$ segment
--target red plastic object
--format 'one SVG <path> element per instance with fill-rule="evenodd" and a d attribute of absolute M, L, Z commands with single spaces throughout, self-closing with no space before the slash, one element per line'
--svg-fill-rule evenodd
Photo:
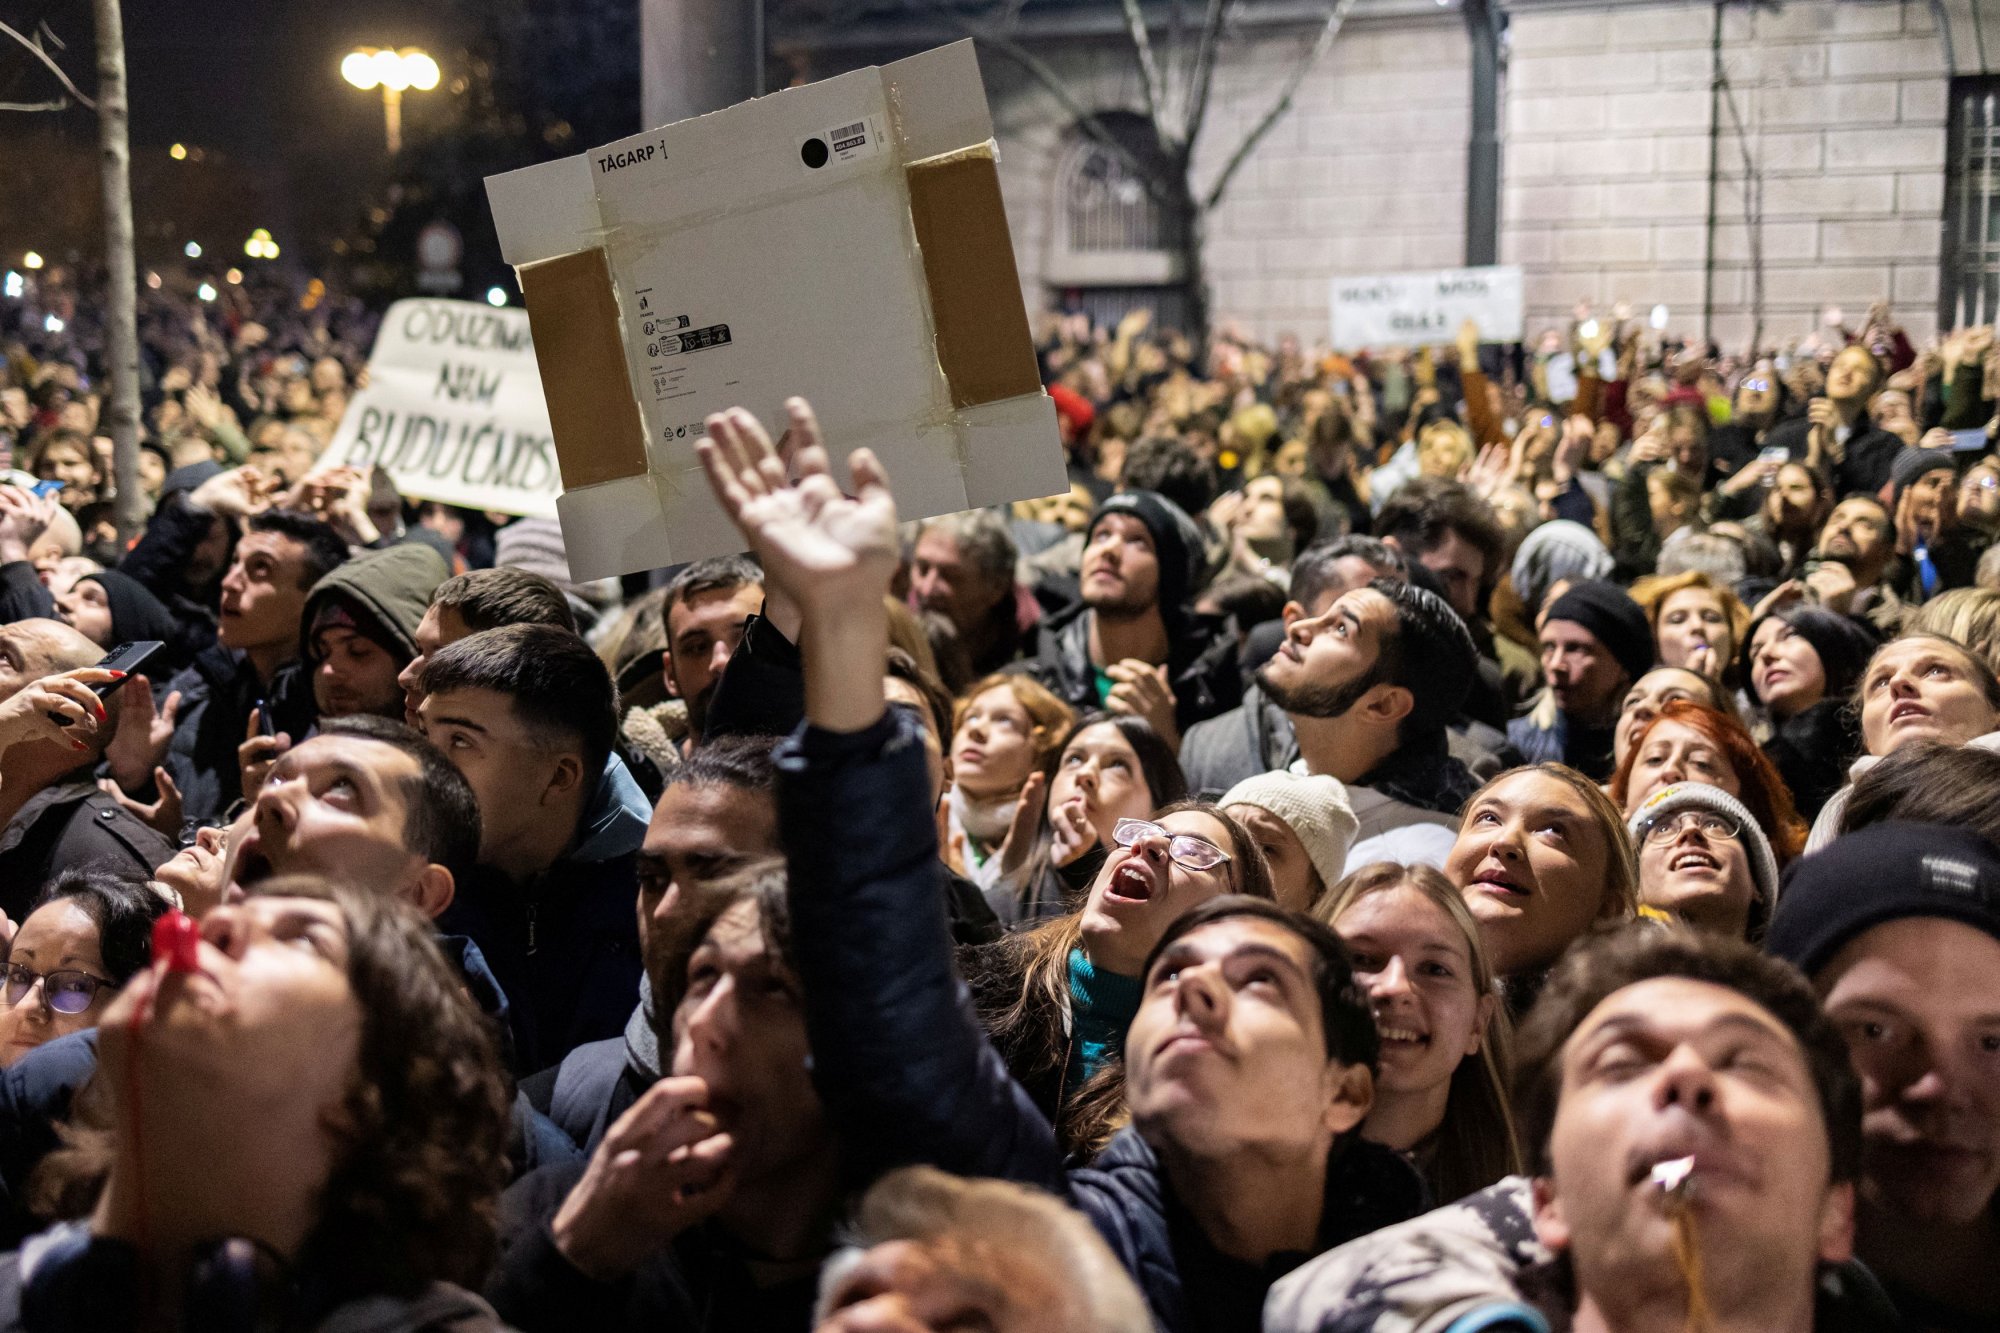
<path fill-rule="evenodd" d="M 165 959 L 171 972 L 193 973 L 199 971 L 199 946 L 201 935 L 199 926 L 192 918 L 177 910 L 171 910 L 156 921 L 152 933 L 152 956 L 155 963 Z"/>

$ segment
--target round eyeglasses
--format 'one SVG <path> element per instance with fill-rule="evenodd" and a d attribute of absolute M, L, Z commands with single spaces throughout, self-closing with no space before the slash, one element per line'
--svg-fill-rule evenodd
<path fill-rule="evenodd" d="M 5 999 L 9 1006 L 18 1005 L 39 980 L 41 984 L 40 999 L 45 1010 L 68 1015 L 84 1013 L 92 1007 L 100 989 L 109 987 L 113 983 L 80 970 L 62 969 L 40 974 L 21 963 L 10 963 L 6 969 Z"/>
<path fill-rule="evenodd" d="M 1655 846 L 1663 845 L 1678 838 L 1689 827 L 1697 828 L 1706 838 L 1734 840 L 1740 837 L 1741 827 L 1737 821 L 1721 813 L 1698 809 L 1681 811 L 1661 817 L 1647 823 L 1643 832 L 1644 842 Z"/>
<path fill-rule="evenodd" d="M 1131 847 L 1143 838 L 1160 837 L 1167 841 L 1169 858 L 1184 868 L 1196 871 L 1207 870 L 1230 861 L 1231 857 L 1208 839 L 1189 833 L 1175 833 L 1154 822 L 1122 817 L 1113 828 L 1113 839 L 1121 847 Z"/>

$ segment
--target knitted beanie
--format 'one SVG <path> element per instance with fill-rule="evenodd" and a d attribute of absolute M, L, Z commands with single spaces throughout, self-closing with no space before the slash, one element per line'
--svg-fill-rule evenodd
<path fill-rule="evenodd" d="M 1884 822 L 1841 836 L 1822 850 L 1795 861 L 1786 873 L 1783 895 L 1765 941 L 1765 950 L 1790 962 L 1810 976 L 1827 964 L 1847 942 L 1877 925 L 1908 917 L 1934 917 L 1957 921 L 2000 939 L 2000 849 L 1969 829 L 1904 822 Z"/>
<path fill-rule="evenodd" d="M 1553 520 L 1533 528 L 1521 543 L 1510 571 L 1511 583 L 1532 622 L 1549 590 L 1557 581 L 1602 580 L 1612 573 L 1615 561 L 1593 530 L 1572 520 Z"/>
<path fill-rule="evenodd" d="M 1171 631 L 1181 613 L 1199 589 L 1206 562 L 1206 552 L 1197 526 L 1176 503 L 1157 493 L 1145 490 L 1133 490 L 1116 493 L 1101 503 L 1091 515 L 1085 534 L 1086 545 L 1102 519 L 1113 514 L 1126 514 L 1141 521 L 1152 540 L 1158 567 L 1158 606 Z"/>
<path fill-rule="evenodd" d="M 1255 775 L 1234 785 L 1218 803 L 1224 808 L 1240 804 L 1256 806 L 1281 819 L 1297 836 L 1325 886 L 1330 887 L 1342 877 L 1347 857 L 1358 831 L 1358 822 L 1344 785 L 1332 776 L 1296 774 L 1280 770 Z"/>
<path fill-rule="evenodd" d="M 1778 892 L 1778 868 L 1768 838 L 1751 813 L 1739 800 L 1722 789 L 1703 783 L 1684 782 L 1672 784 L 1653 793 L 1628 820 L 1628 830 L 1637 851 L 1650 828 L 1693 808 L 1724 816 L 1740 826 L 1739 840 L 1744 849 L 1752 876 L 1755 895 L 1764 909 L 1752 917 L 1767 916 Z"/>
<path fill-rule="evenodd" d="M 1654 666 L 1655 642 L 1644 612 L 1624 589 L 1605 581 L 1587 581 L 1572 585 L 1549 609 L 1547 620 L 1575 623 L 1596 636 L 1634 682 Z"/>

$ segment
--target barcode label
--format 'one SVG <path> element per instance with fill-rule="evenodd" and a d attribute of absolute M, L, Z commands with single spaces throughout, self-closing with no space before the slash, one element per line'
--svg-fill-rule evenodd
<path fill-rule="evenodd" d="M 836 141 L 845 140 L 865 133 L 866 127 L 865 122 L 859 122 L 832 130 L 829 134 L 830 139 Z"/>

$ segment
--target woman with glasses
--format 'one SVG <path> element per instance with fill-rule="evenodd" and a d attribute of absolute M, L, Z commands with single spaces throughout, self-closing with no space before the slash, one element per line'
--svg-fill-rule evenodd
<path fill-rule="evenodd" d="M 1183 801 L 1164 806 L 1148 819 L 1121 817 L 1111 829 L 1111 844 L 1078 910 L 969 953 L 962 960 L 984 1023 L 1012 1073 L 1050 1118 L 1065 1148 L 1083 1147 L 1103 1137 L 1119 1099 L 1101 1086 L 1086 1092 L 1086 1085 L 1122 1056 L 1124 1034 L 1140 1004 L 1143 962 L 1174 920 L 1222 893 L 1274 897 L 1268 867 L 1253 837 L 1237 820 L 1213 804 Z"/>
<path fill-rule="evenodd" d="M 51 883 L 15 933 L 8 959 L 0 1021 L 0 1068 L 13 1064 L 28 1051 L 58 1037 L 96 1026 L 102 1013 L 127 980 L 147 964 L 153 922 L 168 909 L 167 900 L 140 883 L 106 873 L 72 870 Z"/>
<path fill-rule="evenodd" d="M 1686 781 L 1657 790 L 1631 815 L 1629 826 L 1638 857 L 1640 905 L 1700 929 L 1757 943 L 1762 937 L 1777 890 L 1778 869 L 1770 844 L 1743 803 L 1716 786 Z"/>

